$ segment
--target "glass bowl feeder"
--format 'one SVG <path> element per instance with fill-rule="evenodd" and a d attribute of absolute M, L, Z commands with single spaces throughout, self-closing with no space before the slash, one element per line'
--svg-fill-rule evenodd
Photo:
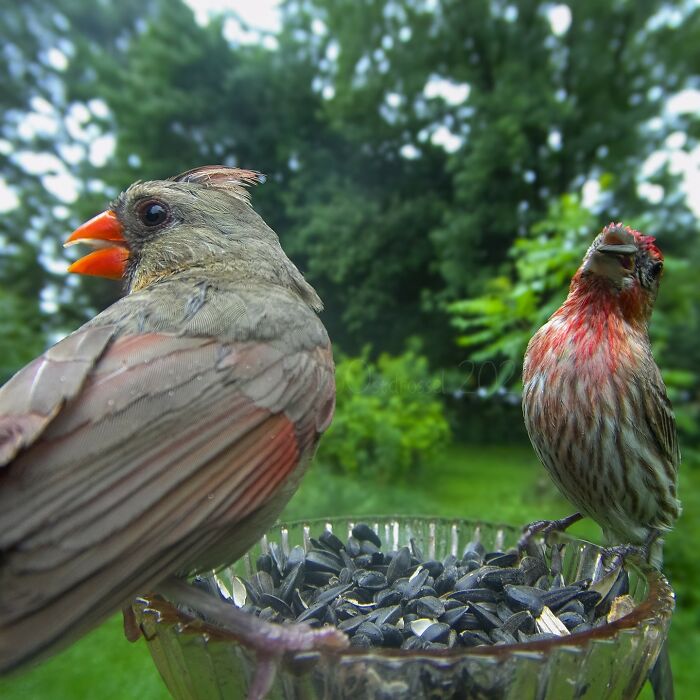
<path fill-rule="evenodd" d="M 674 594 L 664 577 L 656 570 L 634 559 L 623 562 L 629 578 L 630 613 L 584 632 L 524 643 L 442 649 L 349 648 L 338 651 L 321 650 L 287 655 L 280 660 L 268 698 L 296 700 L 373 698 L 387 700 L 455 698 L 512 699 L 538 698 L 557 700 L 575 699 L 634 698 L 639 693 L 667 635 L 674 604 Z M 203 621 L 195 619 L 157 596 L 137 599 L 134 608 L 156 666 L 174 699 L 227 700 L 246 697 L 256 665 L 256 655 L 232 636 Z M 520 528 L 472 521 L 428 518 L 366 516 L 290 523 L 275 526 L 243 558 L 209 578 L 213 584 L 232 593 L 235 585 L 255 574 L 257 557 L 270 551 L 270 543 L 277 542 L 286 555 L 297 544 L 310 549 L 310 539 L 329 529 L 341 539 L 347 538 L 356 522 L 368 522 L 381 539 L 386 552 L 409 544 L 412 538 L 429 559 L 441 559 L 451 553 L 459 557 L 468 542 L 480 541 L 488 551 L 504 551 L 518 542 Z M 602 577 L 604 549 L 559 533 L 548 539 L 561 545 L 562 574 L 567 582 Z M 538 541 L 550 562 L 553 549 Z"/>

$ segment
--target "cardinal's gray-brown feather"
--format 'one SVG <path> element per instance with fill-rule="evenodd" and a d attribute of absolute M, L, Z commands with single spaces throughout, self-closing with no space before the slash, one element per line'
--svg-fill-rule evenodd
<path fill-rule="evenodd" d="M 8 669 L 79 636 L 139 592 L 154 587 L 164 576 L 210 567 L 241 554 L 276 515 L 293 490 L 321 432 L 332 417 L 334 391 L 331 353 L 325 330 L 313 312 L 287 289 L 217 285 L 217 295 L 195 310 L 188 302 L 188 280 L 175 279 L 121 299 L 79 332 L 107 339 L 78 382 L 80 394 L 57 394 L 40 438 L 0 472 L 0 670 Z M 20 377 L 1 396 L 10 406 L 24 405 L 16 392 L 23 385 Z M 242 539 L 240 523 L 254 519 L 257 525 Z M 60 343 L 52 352 L 58 356 L 62 351 Z"/>
<path fill-rule="evenodd" d="M 88 332 L 81 330 L 73 334 L 25 367 L 0 388 L 0 469 L 9 462 L 16 454 L 36 440 L 62 407 L 65 402 L 78 394 L 87 375 L 109 342 L 115 329 L 107 325 Z"/>

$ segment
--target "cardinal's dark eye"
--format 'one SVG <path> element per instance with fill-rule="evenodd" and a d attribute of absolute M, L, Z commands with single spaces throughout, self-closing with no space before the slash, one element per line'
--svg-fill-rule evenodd
<path fill-rule="evenodd" d="M 169 218 L 169 209 L 163 204 L 156 200 L 149 200 L 140 204 L 138 208 L 138 215 L 142 223 L 149 228 L 163 224 Z"/>

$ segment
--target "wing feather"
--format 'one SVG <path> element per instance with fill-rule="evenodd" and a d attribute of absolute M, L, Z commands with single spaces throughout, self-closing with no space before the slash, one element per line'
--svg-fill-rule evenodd
<path fill-rule="evenodd" d="M 11 433 L 15 459 L 0 472 L 0 670 L 10 668 L 70 642 L 141 591 L 152 589 L 166 575 L 219 565 L 241 554 L 273 519 L 290 496 L 322 430 L 331 419 L 334 402 L 333 365 L 329 346 L 291 347 L 282 343 L 225 342 L 153 332 L 112 338 L 113 332 L 103 331 L 86 352 L 77 359 L 70 391 L 55 392 L 54 406 L 42 405 L 43 426 L 32 433 L 24 427 L 22 410 L 33 410 L 38 401 L 14 402 L 20 386 L 32 385 L 38 397 L 45 382 L 54 384 L 61 359 L 49 358 L 28 367 L 8 394 L 0 396 L 15 412 L 5 417 L 23 426 Z"/>
<path fill-rule="evenodd" d="M 678 442 L 675 417 L 659 368 L 655 365 L 645 375 L 645 383 L 640 392 L 644 406 L 644 412 L 647 424 L 658 446 L 660 454 L 669 472 L 669 476 L 675 479 L 680 461 L 680 450 Z"/>
<path fill-rule="evenodd" d="M 61 409 L 64 403 L 78 394 L 86 377 L 114 334 L 113 325 L 93 328 L 81 329 L 64 339 L 13 376 L 0 390 L 0 467 L 4 466 L 18 453 L 37 439 Z"/>

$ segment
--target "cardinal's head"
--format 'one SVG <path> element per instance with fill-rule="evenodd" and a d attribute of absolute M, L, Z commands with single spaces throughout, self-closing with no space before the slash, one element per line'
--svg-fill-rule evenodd
<path fill-rule="evenodd" d="M 128 292 L 135 292 L 174 274 L 201 269 L 209 273 L 228 274 L 239 277 L 248 275 L 291 286 L 314 308 L 321 308 L 320 299 L 283 252 L 276 234 L 252 208 L 247 187 L 264 181 L 264 176 L 254 171 L 218 166 L 201 166 L 167 180 L 136 182 L 118 196 L 107 210 L 76 229 L 65 242 L 66 247 L 83 242 L 97 249 L 69 266 L 69 272 L 124 280 Z"/>

